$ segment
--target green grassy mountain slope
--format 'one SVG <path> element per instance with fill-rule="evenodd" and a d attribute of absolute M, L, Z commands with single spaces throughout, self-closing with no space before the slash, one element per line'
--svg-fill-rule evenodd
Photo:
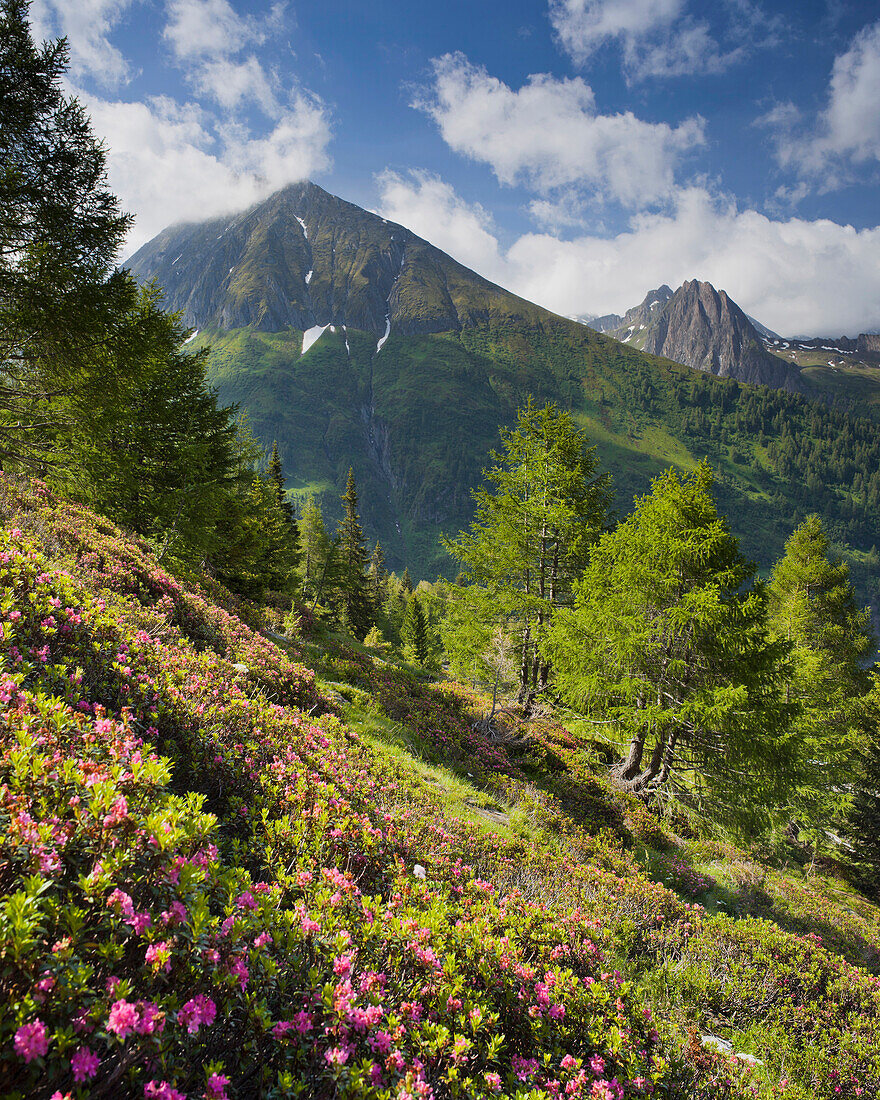
<path fill-rule="evenodd" d="M 347 640 L 279 636 L 277 614 L 236 600 L 207 577 L 172 578 L 149 551 L 103 519 L 32 482 L 0 479 L 0 661 L 3 667 L 0 737 L 0 920 L 5 1012 L 0 1015 L 0 1093 L 5 1097 L 91 1096 L 274 1100 L 289 1096 L 330 1098 L 559 1097 L 689 1100 L 855 1100 L 880 1091 L 880 918 L 876 907 L 828 870 L 675 832 L 635 798 L 614 789 L 594 751 L 596 730 L 505 712 L 491 741 L 474 724 L 487 702 L 460 684 L 428 680 Z"/>
<path fill-rule="evenodd" d="M 530 393 L 539 402 L 553 399 L 574 412 L 614 476 L 619 509 L 628 511 L 634 493 L 646 491 L 650 478 L 672 463 L 686 470 L 707 454 L 718 469 L 720 502 L 749 553 L 763 565 L 779 554 L 790 530 L 809 511 L 819 509 L 838 542 L 849 543 L 858 559 L 880 543 L 880 448 L 873 426 L 793 395 L 725 381 L 643 353 L 529 303 L 487 282 L 407 231 L 304 183 L 225 223 L 170 228 L 139 252 L 131 262 L 138 277 L 157 277 L 167 288 L 168 302 L 200 330 L 191 347 L 210 346 L 210 377 L 224 400 L 240 402 L 262 440 L 277 440 L 292 496 L 316 492 L 332 518 L 340 514 L 339 498 L 349 466 L 355 467 L 366 534 L 383 542 L 390 566 L 427 576 L 454 568 L 437 545 L 440 530 L 455 530 L 470 519 L 470 495 L 502 425 L 509 425 Z"/>

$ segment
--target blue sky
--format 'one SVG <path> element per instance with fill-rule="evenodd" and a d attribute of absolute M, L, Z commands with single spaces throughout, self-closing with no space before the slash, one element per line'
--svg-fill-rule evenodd
<path fill-rule="evenodd" d="M 96 132 L 107 142 L 111 183 L 137 222 L 129 243 L 132 250 L 171 222 L 215 216 L 248 206 L 288 182 L 309 177 L 334 193 L 403 223 L 497 282 L 566 315 L 585 315 L 624 310 L 662 282 L 675 287 L 687 278 L 708 278 L 765 323 L 785 334 L 840 334 L 880 328 L 880 14 L 876 2 L 747 0 L 462 0 L 356 3 L 346 0 L 33 0 L 31 13 L 38 36 L 68 35 L 71 51 L 70 87 L 90 107 Z"/>

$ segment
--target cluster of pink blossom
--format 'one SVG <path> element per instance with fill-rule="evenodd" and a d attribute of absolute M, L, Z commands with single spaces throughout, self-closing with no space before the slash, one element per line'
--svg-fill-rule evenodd
<path fill-rule="evenodd" d="M 602 855 L 611 870 L 578 861 L 590 841 L 580 833 L 567 836 L 552 870 L 566 885 L 558 904 L 529 900 L 515 887 L 514 873 L 548 858 L 515 839 L 478 836 L 445 814 L 440 799 L 329 713 L 323 713 L 311 676 L 229 610 L 167 576 L 145 552 L 82 510 L 55 502 L 39 519 L 59 531 L 50 541 L 72 549 L 68 569 L 89 582 L 78 585 L 14 534 L 0 540 L 0 655 L 3 659 L 0 765 L 0 854 L 14 880 L 7 986 L 9 1010 L 0 1021 L 0 1072 L 21 1095 L 97 1091 L 146 1100 L 224 1100 L 240 1086 L 262 1095 L 407 1097 L 511 1095 L 632 1098 L 661 1094 L 674 1079 L 653 1024 L 620 974 L 602 968 L 603 947 L 611 938 L 592 910 L 626 914 L 635 902 L 651 906 L 644 950 L 666 938 L 670 951 L 686 952 L 703 927 L 702 918 L 660 887 L 631 883 L 632 861 L 610 850 Z M 428 691 L 410 679 L 402 683 L 396 712 L 440 749 L 474 753 L 481 770 L 527 794 L 504 753 L 475 738 L 455 693 Z M 535 795 L 536 814 L 554 806 Z"/>

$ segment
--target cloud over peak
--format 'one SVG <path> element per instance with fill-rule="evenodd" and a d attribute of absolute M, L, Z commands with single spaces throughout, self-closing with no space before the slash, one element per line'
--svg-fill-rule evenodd
<path fill-rule="evenodd" d="M 385 172 L 379 179 L 382 216 L 400 222 L 485 276 L 561 314 L 571 316 L 620 312 L 637 303 L 649 289 L 667 283 L 674 287 L 691 278 L 701 278 L 728 292 L 745 310 L 775 330 L 790 335 L 854 335 L 868 327 L 880 327 L 880 228 L 860 230 L 828 220 L 772 219 L 752 210 L 740 210 L 732 198 L 712 195 L 700 186 L 679 190 L 671 211 L 634 213 L 627 230 L 610 237 L 585 235 L 566 241 L 548 233 L 526 233 L 502 250 L 492 222 L 481 208 L 472 207 L 439 178 L 416 172 L 407 177 Z"/>

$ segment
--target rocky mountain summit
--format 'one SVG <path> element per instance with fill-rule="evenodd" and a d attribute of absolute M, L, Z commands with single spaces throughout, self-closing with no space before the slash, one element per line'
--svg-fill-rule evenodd
<path fill-rule="evenodd" d="M 630 342 L 632 336 L 652 324 L 659 312 L 674 294 L 671 288 L 665 284 L 658 289 L 649 291 L 641 304 L 628 310 L 624 316 L 610 314 L 594 318 L 586 322 L 597 331 L 611 335 L 626 342 Z M 617 335 L 623 332 L 627 335 Z"/>
<path fill-rule="evenodd" d="M 667 285 L 650 292 L 640 305 L 630 310 L 614 325 L 614 315 L 590 321 L 591 326 L 639 349 L 718 376 L 795 392 L 802 392 L 805 388 L 797 368 L 769 352 L 762 336 L 747 316 L 724 290 L 718 291 L 708 282 L 689 280 L 673 293 Z"/>
<path fill-rule="evenodd" d="M 484 322 L 491 312 L 534 320 L 540 310 L 479 276 L 410 231 L 332 195 L 308 181 L 291 185 L 243 213 L 207 222 L 169 227 L 135 253 L 127 263 L 140 280 L 155 278 L 165 289 L 168 308 L 183 311 L 185 322 L 192 327 L 230 329 L 251 326 L 258 331 L 277 332 L 292 328 L 307 331 L 330 326 L 345 326 L 384 337 L 391 331 L 413 334 L 457 331 Z"/>

